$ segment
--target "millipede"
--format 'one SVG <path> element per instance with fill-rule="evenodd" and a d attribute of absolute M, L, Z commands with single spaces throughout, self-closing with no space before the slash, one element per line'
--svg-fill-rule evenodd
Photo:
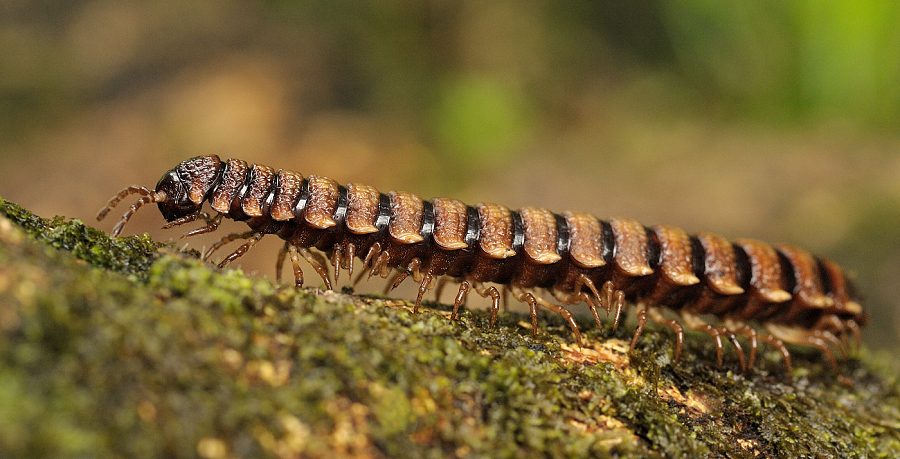
<path fill-rule="evenodd" d="M 204 258 L 231 241 L 245 241 L 217 265 L 221 268 L 244 254 L 266 234 L 275 234 L 286 242 L 276 258 L 278 276 L 287 257 L 291 261 L 297 287 L 305 282 L 299 260 L 306 260 L 331 290 L 330 263 L 336 280 L 343 269 L 352 277 L 355 257 L 363 260 L 362 273 L 387 278 L 392 289 L 411 276 L 419 285 L 413 311 L 417 313 L 425 293 L 449 279 L 459 283 L 450 319 L 455 319 L 470 290 L 492 301 L 490 327 L 494 326 L 502 299 L 498 285 L 529 306 L 533 334 L 537 332 L 538 305 L 561 316 L 571 329 L 577 344 L 582 342 L 580 329 L 567 305 L 586 304 L 598 326 L 603 327 L 598 310 L 614 313 L 613 328 L 618 326 L 624 307 L 633 305 L 638 322 L 630 344 L 632 351 L 649 319 L 672 329 L 676 335 L 675 362 L 681 355 L 686 328 L 709 334 L 715 342 L 718 366 L 722 366 L 724 339 L 732 343 L 743 371 L 753 367 L 760 342 L 769 344 L 780 352 L 790 375 L 792 362 L 786 343 L 819 348 L 834 369 L 838 366 L 833 349 L 846 358 L 859 345 L 861 328 L 868 319 L 853 283 L 836 263 L 790 245 L 771 245 L 751 239 L 729 240 L 711 233 L 687 234 L 683 229 L 666 225 L 647 227 L 629 218 L 600 219 L 587 213 L 569 211 L 558 214 L 539 207 L 526 207 L 513 211 L 499 204 L 479 203 L 471 207 L 455 199 L 436 198 L 426 202 L 413 193 L 398 191 L 384 193 L 364 184 L 341 185 L 332 179 L 228 159 L 212 155 L 189 158 L 164 174 L 154 189 L 131 185 L 112 198 L 96 217 L 101 220 L 121 201 L 132 194 L 141 195 L 116 224 L 111 235 L 116 238 L 134 213 L 146 204 L 156 203 L 169 228 L 200 220 L 207 225 L 184 233 L 184 237 L 215 231 L 224 218 L 246 222 L 250 230 L 227 235 L 210 247 Z M 201 210 L 207 200 L 215 216 Z M 748 357 L 738 337 L 749 343 Z"/>

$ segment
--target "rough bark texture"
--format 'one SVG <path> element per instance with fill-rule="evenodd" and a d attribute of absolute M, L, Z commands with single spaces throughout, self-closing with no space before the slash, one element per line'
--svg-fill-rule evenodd
<path fill-rule="evenodd" d="M 154 244 L 147 235 L 110 240 L 106 233 L 73 221 L 39 219 L 16 205 L 0 200 L 0 455 L 7 457 L 473 457 L 900 457 L 900 395 L 896 379 L 866 361 L 850 360 L 834 373 L 817 353 L 796 348 L 794 376 L 786 376 L 777 352 L 765 352 L 752 374 L 740 375 L 734 353 L 727 353 L 724 368 L 716 369 L 714 348 L 707 335 L 690 334 L 681 362 L 672 363 L 673 339 L 667 328 L 650 327 L 633 356 L 626 355 L 631 328 L 599 330 L 585 318 L 586 346 L 575 346 L 566 325 L 548 314 L 534 337 L 526 317 L 503 313 L 497 328 L 490 329 L 485 311 L 469 311 L 451 323 L 444 305 L 414 315 L 406 301 L 287 287 L 230 270 L 220 271 L 170 246 Z"/>

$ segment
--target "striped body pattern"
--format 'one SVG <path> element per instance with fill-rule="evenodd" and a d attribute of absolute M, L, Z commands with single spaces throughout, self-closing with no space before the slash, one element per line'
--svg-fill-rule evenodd
<path fill-rule="evenodd" d="M 678 227 L 662 225 L 648 227 L 628 218 L 600 219 L 582 212 L 554 213 L 543 208 L 526 207 L 513 211 L 501 205 L 482 203 L 470 206 L 454 199 L 438 198 L 426 201 L 408 192 L 381 193 L 371 186 L 356 184 L 341 185 L 327 177 L 308 176 L 233 159 L 224 162 L 214 155 L 188 159 L 166 173 L 153 190 L 135 186 L 123 190 L 97 215 L 99 220 L 130 193 L 142 195 L 113 229 L 114 237 L 141 206 L 156 202 L 169 228 L 200 219 L 207 225 L 184 234 L 188 236 L 214 231 L 224 218 L 247 222 L 250 231 L 228 235 L 212 246 L 206 256 L 232 240 L 246 241 L 222 261 L 220 267 L 244 254 L 266 234 L 275 234 L 286 242 L 278 258 L 278 269 L 290 257 L 298 287 L 305 281 L 299 260 L 308 260 L 330 290 L 332 285 L 327 265 L 330 260 L 336 280 L 341 269 L 352 271 L 355 257 L 363 260 L 363 273 L 389 277 L 389 287 L 395 287 L 410 276 L 419 283 L 416 311 L 425 293 L 449 278 L 459 282 L 452 319 L 471 290 L 492 300 L 492 327 L 502 298 L 497 286 L 507 288 L 515 298 L 529 305 L 535 332 L 538 306 L 562 315 L 580 343 L 580 331 L 567 305 L 586 303 L 600 327 L 599 309 L 614 313 L 615 327 L 626 304 L 635 304 L 638 323 L 631 345 L 633 349 L 648 319 L 669 327 L 677 334 L 676 360 L 681 352 L 685 327 L 707 333 L 716 341 L 718 364 L 722 364 L 723 338 L 734 344 L 742 368 L 752 367 L 760 340 L 780 350 L 790 373 L 790 357 L 785 342 L 817 347 L 835 367 L 834 348 L 846 357 L 867 319 L 854 287 L 837 264 L 790 245 L 770 245 L 750 239 L 729 240 L 709 232 L 690 235 Z M 200 210 L 206 201 L 217 214 L 213 217 Z M 743 348 L 749 340 L 750 352 L 747 360 Z"/>

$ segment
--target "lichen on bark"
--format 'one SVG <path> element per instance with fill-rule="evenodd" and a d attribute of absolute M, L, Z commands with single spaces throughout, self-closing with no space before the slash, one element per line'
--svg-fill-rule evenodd
<path fill-rule="evenodd" d="M 651 326 L 631 357 L 626 351 L 631 328 L 599 329 L 584 319 L 585 344 L 577 347 L 561 319 L 542 315 L 539 333 L 532 337 L 526 317 L 505 312 L 492 330 L 486 312 L 472 309 L 450 323 L 446 306 L 433 303 L 416 315 L 405 300 L 294 288 L 250 277 L 236 270 L 218 270 L 171 246 L 153 243 L 147 235 L 111 240 L 106 233 L 63 218 L 43 219 L 0 199 L 0 408 L 0 452 L 11 457 L 522 457 L 900 457 L 900 394 L 896 380 L 864 359 L 845 361 L 835 373 L 816 352 L 794 348 L 795 373 L 787 377 L 776 352 L 766 352 L 752 374 L 740 375 L 734 354 L 717 370 L 714 349 L 707 335 L 689 334 L 683 359 L 674 364 L 672 336 L 666 328 Z"/>

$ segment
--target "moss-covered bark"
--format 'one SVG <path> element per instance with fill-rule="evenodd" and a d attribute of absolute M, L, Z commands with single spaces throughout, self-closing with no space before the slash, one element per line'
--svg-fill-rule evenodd
<path fill-rule="evenodd" d="M 672 364 L 672 338 L 666 329 L 651 328 L 632 357 L 626 355 L 629 330 L 598 330 L 585 321 L 586 347 L 574 346 L 565 324 L 548 315 L 533 338 L 524 317 L 503 313 L 498 327 L 489 330 L 484 311 L 469 311 L 452 323 L 443 305 L 414 315 L 405 301 L 297 289 L 247 277 L 239 271 L 218 271 L 192 257 L 153 243 L 147 236 L 115 239 L 78 221 L 44 220 L 0 199 L 0 456 L 11 457 L 452 457 L 900 457 L 900 398 L 897 383 L 857 360 L 845 362 L 835 374 L 815 352 L 795 351 L 795 376 L 787 378 L 776 353 L 767 353 L 752 375 L 737 374 L 733 354 L 723 369 L 715 369 L 715 351 L 706 335 L 690 335 L 682 361 Z"/>

